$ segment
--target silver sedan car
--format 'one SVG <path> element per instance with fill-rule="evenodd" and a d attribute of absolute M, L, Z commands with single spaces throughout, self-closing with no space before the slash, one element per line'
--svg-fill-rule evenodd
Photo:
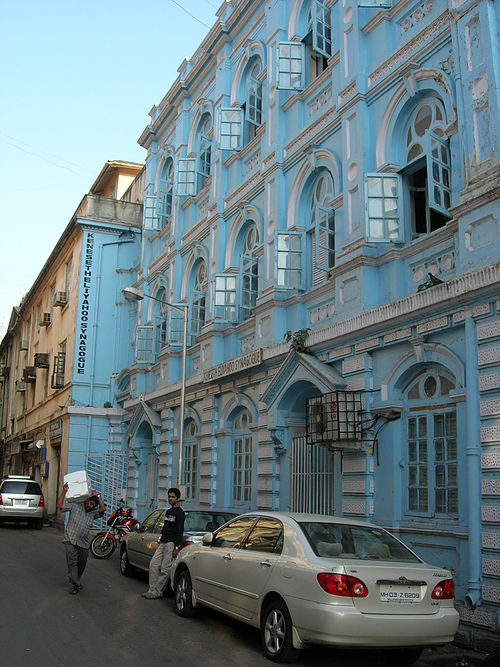
<path fill-rule="evenodd" d="M 296 658 L 299 650 L 309 644 L 384 649 L 388 661 L 409 665 L 416 660 L 424 647 L 444 644 L 453 640 L 459 618 L 454 606 L 454 585 L 450 572 L 440 567 L 427 564 L 385 529 L 369 523 L 341 518 L 293 513 L 253 512 L 238 517 L 213 533 L 206 534 L 201 543 L 186 546 L 174 561 L 172 572 L 176 611 L 180 616 L 191 617 L 199 605 L 215 609 L 260 629 L 263 649 L 267 657 L 276 662 L 286 662 Z"/>

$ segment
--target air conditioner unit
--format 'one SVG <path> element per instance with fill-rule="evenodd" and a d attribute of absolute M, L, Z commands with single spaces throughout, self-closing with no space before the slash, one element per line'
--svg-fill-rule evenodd
<path fill-rule="evenodd" d="M 35 353 L 34 358 L 34 366 L 37 368 L 49 368 L 49 354 L 47 353 Z"/>
<path fill-rule="evenodd" d="M 16 383 L 16 391 L 18 392 L 22 392 L 26 391 L 26 382 L 22 380 L 17 380 Z"/>
<path fill-rule="evenodd" d="M 20 342 L 20 350 L 23 351 L 27 351 L 28 349 L 28 340 L 26 339 L 22 339 Z"/>
<path fill-rule="evenodd" d="M 23 381 L 31 383 L 36 382 L 36 370 L 35 366 L 28 366 L 23 369 Z"/>
<path fill-rule="evenodd" d="M 51 324 L 51 315 L 50 311 L 48 314 L 47 312 L 41 314 L 39 324 L 41 326 L 47 326 Z"/>
<path fill-rule="evenodd" d="M 68 296 L 66 291 L 60 291 L 55 293 L 54 298 L 53 305 L 57 307 L 61 307 L 67 304 L 68 300 Z"/>
<path fill-rule="evenodd" d="M 52 376 L 51 383 L 51 387 L 55 389 L 64 387 L 64 375 L 62 374 L 54 373 Z"/>
<path fill-rule="evenodd" d="M 306 428 L 307 432 L 307 443 L 311 445 L 316 444 L 323 444 L 335 449 L 352 450 L 356 451 L 362 447 L 365 440 L 361 415 L 362 411 L 362 392 L 338 391 L 310 397 L 307 400 L 306 412 L 307 422 Z"/>

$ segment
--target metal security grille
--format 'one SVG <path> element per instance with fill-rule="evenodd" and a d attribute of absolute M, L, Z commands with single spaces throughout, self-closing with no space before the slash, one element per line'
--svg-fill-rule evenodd
<path fill-rule="evenodd" d="M 327 448 L 307 446 L 305 434 L 300 434 L 292 438 L 291 447 L 291 472 L 290 505 L 291 511 L 325 514 L 332 515 L 334 511 L 334 492 L 333 455 Z"/>
<path fill-rule="evenodd" d="M 127 484 L 128 460 L 126 454 L 119 452 L 107 452 L 103 453 L 94 453 L 88 456 L 87 471 L 94 489 L 95 488 L 100 491 L 102 497 L 107 509 L 104 517 L 94 523 L 94 528 L 103 527 L 107 517 L 116 507 L 120 499 L 124 499 L 126 494 Z"/>
<path fill-rule="evenodd" d="M 362 411 L 362 392 L 337 391 L 316 396 L 308 397 L 306 405 L 306 423 L 307 441 L 309 445 L 323 444 L 334 448 L 345 449 L 351 448 L 356 449 L 361 448 L 364 442 Z"/>

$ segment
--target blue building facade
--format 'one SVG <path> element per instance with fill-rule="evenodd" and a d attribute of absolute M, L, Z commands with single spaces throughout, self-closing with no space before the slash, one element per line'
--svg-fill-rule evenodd
<path fill-rule="evenodd" d="M 372 520 L 390 528 L 427 560 L 453 570 L 463 620 L 477 628 L 498 630 L 500 606 L 500 361 L 499 111 L 498 4 L 489 0 L 365 1 L 336 0 L 231 1 L 223 3 L 216 23 L 192 58 L 181 63 L 178 78 L 151 114 L 151 121 L 138 141 L 147 149 L 141 262 L 133 286 L 147 297 L 124 308 L 134 326 L 134 360 L 116 377 L 117 401 L 124 409 L 129 465 L 128 493 L 140 516 L 166 500 L 166 488 L 181 481 L 186 504 L 241 510 L 252 508 L 326 512 Z M 188 304 L 186 407 L 181 416 L 183 319 L 169 304 Z M 339 438 L 340 408 L 349 415 L 344 436 Z M 324 436 L 333 417 L 337 436 Z"/>

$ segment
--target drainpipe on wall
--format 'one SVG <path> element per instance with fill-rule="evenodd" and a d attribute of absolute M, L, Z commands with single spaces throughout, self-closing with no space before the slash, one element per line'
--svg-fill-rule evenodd
<path fill-rule="evenodd" d="M 469 568 L 468 591 L 464 601 L 468 609 L 472 610 L 481 604 L 481 516 L 480 512 L 481 494 L 481 464 L 480 421 L 478 357 L 476 326 L 469 309 L 465 314 L 466 383 L 466 404 L 467 434 L 466 457 L 467 485 L 468 491 L 467 497 L 469 536 L 468 546 L 469 562 Z"/>

